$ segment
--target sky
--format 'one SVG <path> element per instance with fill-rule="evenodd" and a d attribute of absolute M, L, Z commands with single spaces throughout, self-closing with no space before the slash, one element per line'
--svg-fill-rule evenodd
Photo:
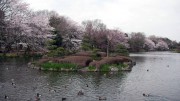
<path fill-rule="evenodd" d="M 122 30 L 122 31 L 127 33 L 136 32 L 144 32 L 146 36 L 153 35 L 159 36 L 162 37 L 166 37 L 172 40 L 180 41 L 180 0 L 22 0 L 30 4 L 30 8 L 36 10 L 43 10 L 45 9 L 49 10 L 53 10 L 57 12 L 61 15 L 66 16 L 79 23 L 79 25 L 82 21 L 87 20 L 99 19 L 104 23 L 106 24 L 108 28 L 113 28 Z"/>

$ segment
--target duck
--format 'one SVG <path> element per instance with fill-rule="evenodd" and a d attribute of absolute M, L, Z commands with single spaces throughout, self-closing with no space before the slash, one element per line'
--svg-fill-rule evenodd
<path fill-rule="evenodd" d="M 149 97 L 149 94 L 147 94 L 143 93 L 144 98 L 145 97 Z"/>
<path fill-rule="evenodd" d="M 62 98 L 62 101 L 65 101 L 66 99 L 67 98 Z"/>
<path fill-rule="evenodd" d="M 13 87 L 14 86 L 17 85 L 13 82 L 11 83 Z"/>
<path fill-rule="evenodd" d="M 84 95 L 84 94 L 81 89 L 77 94 L 78 95 Z"/>
<path fill-rule="evenodd" d="M 99 100 L 106 100 L 108 98 L 104 97 L 99 96 Z"/>
<path fill-rule="evenodd" d="M 36 101 L 40 101 L 40 96 L 41 96 L 38 92 L 36 96 Z"/>
<path fill-rule="evenodd" d="M 49 88 L 49 92 L 53 92 L 52 93 L 56 92 L 56 90 L 50 89 Z"/>
<path fill-rule="evenodd" d="M 8 99 L 8 96 L 6 95 L 5 94 L 4 99 Z"/>

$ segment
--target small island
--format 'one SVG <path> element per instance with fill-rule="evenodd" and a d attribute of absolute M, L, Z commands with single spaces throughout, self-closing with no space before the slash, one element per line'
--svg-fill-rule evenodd
<path fill-rule="evenodd" d="M 41 70 L 58 71 L 73 71 L 90 72 L 107 72 L 112 71 L 110 72 L 121 71 L 131 71 L 132 68 L 135 64 L 130 57 L 126 56 L 122 56 L 118 55 L 112 56 L 107 57 L 106 53 L 104 52 L 98 52 L 94 53 L 90 51 L 79 52 L 75 54 L 69 56 L 59 57 L 47 57 L 45 56 L 37 61 L 33 62 L 31 62 L 27 65 L 31 68 L 33 68 Z"/>

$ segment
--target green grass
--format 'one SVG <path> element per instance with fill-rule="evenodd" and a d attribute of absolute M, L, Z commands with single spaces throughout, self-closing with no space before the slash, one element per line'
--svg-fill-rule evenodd
<path fill-rule="evenodd" d="M 103 64 L 105 65 L 100 66 L 100 71 L 106 72 L 111 70 L 110 69 L 109 67 L 112 65 L 107 64 Z"/>
<path fill-rule="evenodd" d="M 88 69 L 91 71 L 93 71 L 97 68 L 94 66 L 88 66 Z"/>
<path fill-rule="evenodd" d="M 77 70 L 77 65 L 69 63 L 55 63 L 51 62 L 47 62 L 42 64 L 41 63 L 41 67 L 46 70 L 53 69 L 53 70 L 57 70 L 66 69 Z"/>
<path fill-rule="evenodd" d="M 105 72 L 110 71 L 110 67 L 112 66 L 116 67 L 120 70 L 122 70 L 122 68 L 124 68 L 128 66 L 127 64 L 105 64 L 100 67 L 100 71 L 101 71 Z"/>

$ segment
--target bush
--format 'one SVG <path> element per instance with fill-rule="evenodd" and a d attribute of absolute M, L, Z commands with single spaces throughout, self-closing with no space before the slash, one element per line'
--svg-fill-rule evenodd
<path fill-rule="evenodd" d="M 51 50 L 48 54 L 48 56 L 53 57 L 57 57 L 61 56 L 59 57 L 67 55 L 69 52 L 62 47 L 60 47 L 54 50 Z"/>
<path fill-rule="evenodd" d="M 129 53 L 125 46 L 120 44 L 120 45 L 117 46 L 116 53 L 120 54 L 118 55 L 128 56 L 129 54 Z"/>
<path fill-rule="evenodd" d="M 97 53 L 101 50 L 97 49 L 94 49 L 92 53 L 92 56 L 90 56 L 94 59 L 92 60 L 100 60 L 101 59 L 101 55 Z"/>
<path fill-rule="evenodd" d="M 57 49 L 57 46 L 53 45 L 46 47 L 50 50 L 54 50 Z"/>

